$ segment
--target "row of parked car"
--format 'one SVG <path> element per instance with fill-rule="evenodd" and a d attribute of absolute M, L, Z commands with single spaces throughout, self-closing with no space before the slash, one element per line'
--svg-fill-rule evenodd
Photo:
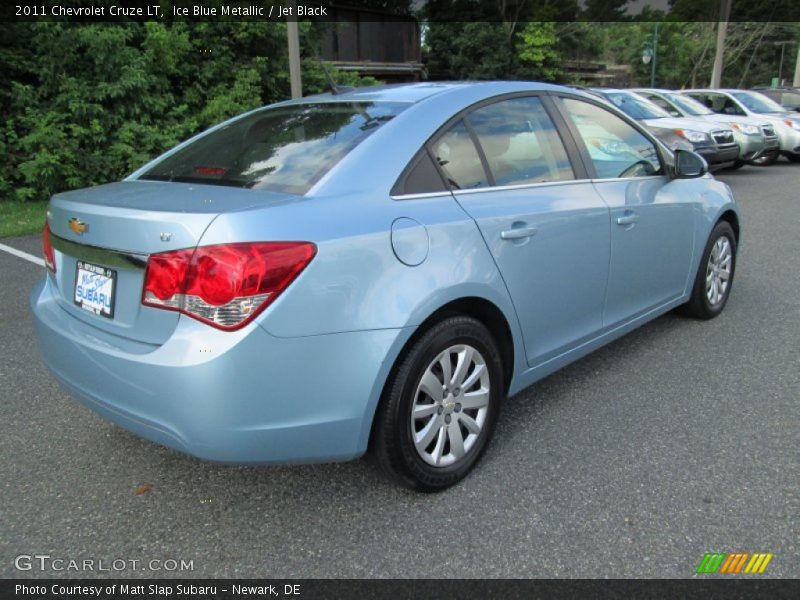
<path fill-rule="evenodd" d="M 785 90 L 694 89 L 677 91 L 647 88 L 623 89 L 594 88 L 586 91 L 602 97 L 633 118 L 641 122 L 655 135 L 673 149 L 692 150 L 705 158 L 711 169 L 738 168 L 746 164 L 766 165 L 774 163 L 782 155 L 792 162 L 800 162 L 800 103 L 793 105 L 791 101 L 800 94 Z M 789 101 L 788 105 L 779 104 L 776 99 Z"/>

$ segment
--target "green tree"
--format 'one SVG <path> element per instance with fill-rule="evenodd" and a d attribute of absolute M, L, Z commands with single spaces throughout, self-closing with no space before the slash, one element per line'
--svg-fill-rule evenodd
<path fill-rule="evenodd" d="M 549 81 L 555 80 L 559 73 L 559 54 L 556 49 L 558 42 L 555 23 L 551 22 L 528 22 L 521 30 L 518 36 L 517 47 L 517 55 L 525 70 L 525 74 L 531 78 Z"/>

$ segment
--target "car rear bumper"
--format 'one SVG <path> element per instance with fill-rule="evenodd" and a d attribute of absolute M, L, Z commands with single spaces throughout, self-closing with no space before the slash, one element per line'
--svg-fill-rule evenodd
<path fill-rule="evenodd" d="M 255 323 L 237 332 L 223 332 L 182 316 L 170 340 L 148 352 L 134 352 L 97 335 L 97 330 L 61 309 L 49 276 L 36 285 L 30 297 L 36 332 L 44 361 L 62 385 L 79 401 L 109 420 L 145 438 L 206 460 L 234 463 L 319 462 L 352 459 L 364 452 L 375 401 L 376 381 L 399 330 L 378 330 L 292 338 L 276 338 Z"/>

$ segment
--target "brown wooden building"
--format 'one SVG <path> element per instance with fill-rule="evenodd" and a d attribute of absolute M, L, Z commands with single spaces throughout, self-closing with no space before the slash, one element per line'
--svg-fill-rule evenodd
<path fill-rule="evenodd" d="M 332 7 L 330 29 L 322 40 L 321 59 L 332 63 L 339 70 L 356 72 L 361 75 L 368 75 L 388 83 L 419 81 L 426 78 L 427 74 L 421 61 L 421 39 L 419 22 L 411 17 L 399 17 L 386 12 L 361 8 Z"/>

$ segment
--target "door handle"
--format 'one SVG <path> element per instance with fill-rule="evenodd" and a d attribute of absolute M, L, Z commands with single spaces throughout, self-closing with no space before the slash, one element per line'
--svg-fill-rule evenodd
<path fill-rule="evenodd" d="M 632 211 L 627 211 L 624 215 L 617 218 L 616 223 L 621 226 L 631 225 L 639 221 L 639 215 Z"/>
<path fill-rule="evenodd" d="M 512 240 L 526 238 L 533 236 L 537 233 L 537 227 L 521 227 L 519 228 L 514 228 L 501 232 L 501 238 L 505 240 Z"/>

